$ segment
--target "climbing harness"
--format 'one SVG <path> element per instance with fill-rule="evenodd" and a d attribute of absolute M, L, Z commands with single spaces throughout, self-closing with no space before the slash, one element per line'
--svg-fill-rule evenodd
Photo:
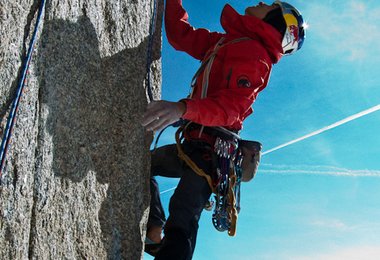
<path fill-rule="evenodd" d="M 153 2 L 153 6 L 152 17 L 149 30 L 149 36 L 147 52 L 147 61 L 146 65 L 147 81 L 147 89 L 149 100 L 150 102 L 154 100 L 152 88 L 151 70 L 152 58 L 153 46 L 155 29 L 157 20 L 157 10 L 158 0 L 154 0 Z"/>
<path fill-rule="evenodd" d="M 197 174 L 206 179 L 211 190 L 214 195 L 211 201 L 206 205 L 206 209 L 211 210 L 213 206 L 212 223 L 217 230 L 222 232 L 227 231 L 230 236 L 234 236 L 236 232 L 237 220 L 240 209 L 240 187 L 243 180 L 248 181 L 255 175 L 260 158 L 261 144 L 257 142 L 243 140 L 235 133 L 220 127 L 204 127 L 202 130 L 216 138 L 213 144 L 214 169 L 212 173 L 206 173 L 200 168 L 196 164 L 182 149 L 182 141 L 187 138 L 187 132 L 193 123 L 189 122 L 178 129 L 176 133 L 176 143 L 179 157 Z"/>
<path fill-rule="evenodd" d="M 38 11 L 38 13 L 32 37 L 29 44 L 29 48 L 25 59 L 23 63 L 23 67 L 18 85 L 16 89 L 16 94 L 14 99 L 12 105 L 7 122 L 5 129 L 4 134 L 1 145 L 0 156 L 0 186 L 2 182 L 2 172 L 5 162 L 7 151 L 10 143 L 12 131 L 16 120 L 16 115 L 19 105 L 21 97 L 25 84 L 28 70 L 32 56 L 37 36 L 38 29 L 45 4 L 45 0 L 41 0 Z"/>

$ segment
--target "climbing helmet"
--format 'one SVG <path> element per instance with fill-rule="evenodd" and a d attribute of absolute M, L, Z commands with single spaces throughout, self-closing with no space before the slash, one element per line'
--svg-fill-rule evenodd
<path fill-rule="evenodd" d="M 288 3 L 277 0 L 273 3 L 280 6 L 282 13 L 284 19 L 286 24 L 286 28 L 285 33 L 283 37 L 282 44 L 283 51 L 285 55 L 289 55 L 294 53 L 301 48 L 305 38 L 305 31 L 306 25 L 300 12 L 293 6 Z"/>

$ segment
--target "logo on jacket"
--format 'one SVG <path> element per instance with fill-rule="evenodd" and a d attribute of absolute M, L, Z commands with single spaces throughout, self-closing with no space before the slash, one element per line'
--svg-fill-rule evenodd
<path fill-rule="evenodd" d="M 237 81 L 237 83 L 238 87 L 243 88 L 249 88 L 251 87 L 251 83 L 248 77 L 244 75 L 242 76 L 240 76 Z"/>

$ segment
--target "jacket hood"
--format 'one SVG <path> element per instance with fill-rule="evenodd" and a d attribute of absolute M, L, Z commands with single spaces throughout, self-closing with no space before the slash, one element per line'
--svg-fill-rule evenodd
<path fill-rule="evenodd" d="M 261 20 L 255 17 L 246 15 L 242 15 L 237 12 L 230 4 L 226 4 L 223 9 L 221 16 L 221 24 L 223 28 L 227 34 L 235 35 L 239 37 L 248 37 L 253 39 L 257 39 L 261 42 L 271 58 L 273 63 L 277 63 L 283 55 L 283 51 L 281 43 L 282 39 L 281 35 L 275 28 Z"/>

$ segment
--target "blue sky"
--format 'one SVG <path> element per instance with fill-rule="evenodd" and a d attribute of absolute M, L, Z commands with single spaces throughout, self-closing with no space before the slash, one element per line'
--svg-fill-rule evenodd
<path fill-rule="evenodd" d="M 380 259 L 380 111 L 376 111 L 335 128 L 267 154 L 263 157 L 258 173 L 252 182 L 243 184 L 241 205 L 236 236 L 231 237 L 214 229 L 211 222 L 211 213 L 204 212 L 201 219 L 198 239 L 194 259 L 364 259 Z M 293 56 L 283 58 L 274 68 L 268 87 L 259 96 L 253 107 L 255 112 L 244 123 L 243 138 L 260 141 L 265 151 L 323 128 L 343 119 L 380 104 L 380 2 L 375 0 L 357 1 L 320 0 L 316 1 L 289 1 L 301 10 L 309 26 L 307 37 L 302 49 Z M 162 99 L 175 101 L 188 95 L 190 80 L 200 63 L 183 53 L 175 52 L 163 37 L 163 76 Z M 194 27 L 206 27 L 213 31 L 222 31 L 218 20 L 225 1 L 184 1 L 184 5 L 190 16 L 190 21 Z M 256 5 L 259 1 L 228 1 L 241 14 L 247 5 Z M 174 129 L 168 129 L 161 138 L 160 145 L 174 142 Z M 177 180 L 159 178 L 162 191 L 175 187 Z M 162 199 L 166 208 L 172 192 L 162 193 Z"/>

